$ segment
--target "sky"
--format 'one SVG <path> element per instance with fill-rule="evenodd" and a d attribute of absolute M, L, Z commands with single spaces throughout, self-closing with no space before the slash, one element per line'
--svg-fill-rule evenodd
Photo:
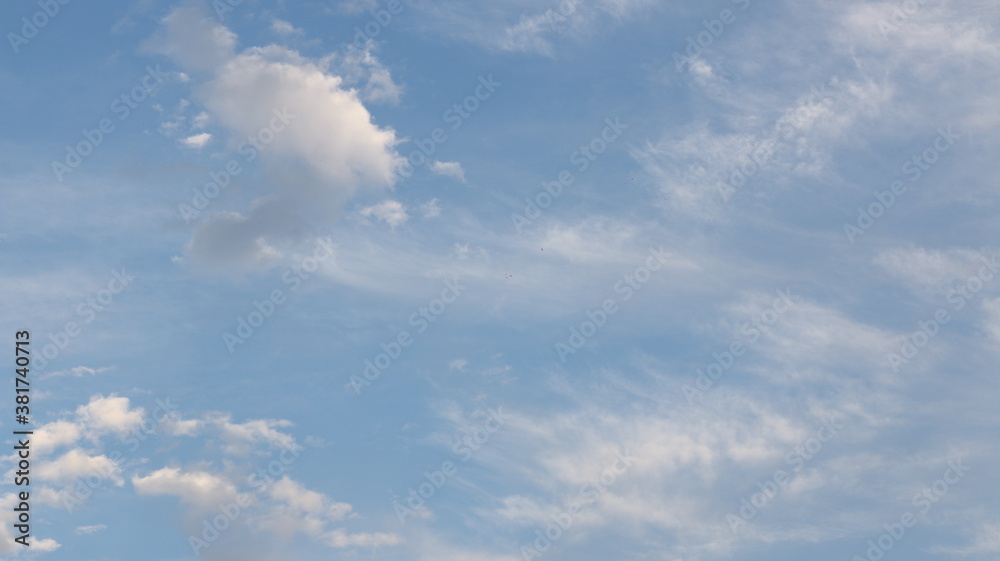
<path fill-rule="evenodd" d="M 9 389 L 4 391 L 0 559 L 60 561 L 328 560 L 455 561 L 995 560 L 1000 557 L 1000 452 L 996 445 L 1000 392 L 1000 223 L 996 219 L 1000 165 L 1000 4 L 994 1 L 537 0 L 107 1 L 39 0 L 4 4 L 0 102 L 0 287 Z M 27 395 L 27 424 L 15 419 L 16 396 Z M 21 348 L 29 352 L 29 374 L 16 373 Z"/>

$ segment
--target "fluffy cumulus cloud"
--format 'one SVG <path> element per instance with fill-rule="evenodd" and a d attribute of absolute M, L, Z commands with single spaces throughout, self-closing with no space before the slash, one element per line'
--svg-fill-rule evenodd
<path fill-rule="evenodd" d="M 267 195 L 246 203 L 244 211 L 209 212 L 193 233 L 188 251 L 197 262 L 215 267 L 230 266 L 251 267 L 269 265 L 281 257 L 281 246 L 294 246 L 310 228 L 318 228 L 336 217 L 344 202 L 360 189 L 379 191 L 391 186 L 392 172 L 399 159 L 394 147 L 398 141 L 392 128 L 378 127 L 362 101 L 398 101 L 399 88 L 367 47 L 324 61 L 313 61 L 288 48 L 273 45 L 249 48 L 237 53 L 235 35 L 227 28 L 207 18 L 202 9 L 182 6 L 163 20 L 164 31 L 150 42 L 151 48 L 170 57 L 179 67 L 196 75 L 193 94 L 218 124 L 227 130 L 231 149 L 245 166 L 258 157 L 268 179 Z M 348 87 L 344 81 L 365 81 L 361 91 Z M 210 138 L 201 133 L 185 140 Z"/>
<path fill-rule="evenodd" d="M 264 474 L 255 479 L 233 480 L 221 473 L 165 467 L 144 476 L 137 475 L 132 478 L 132 484 L 139 495 L 173 495 L 189 506 L 189 527 L 193 536 L 204 535 L 205 523 L 228 505 L 239 505 L 238 515 L 234 517 L 219 531 L 229 531 L 231 539 L 223 540 L 224 546 L 210 548 L 208 552 L 212 558 L 223 558 L 230 553 L 241 549 L 238 541 L 257 542 L 271 538 L 288 541 L 302 535 L 316 543 L 331 548 L 371 548 L 403 544 L 403 537 L 391 532 L 350 532 L 341 525 L 346 519 L 355 518 L 352 505 L 335 501 L 323 493 L 311 490 L 286 475 L 276 480 Z M 214 544 L 208 541 L 203 543 L 195 541 L 197 551 Z"/>
<path fill-rule="evenodd" d="M 76 411 L 80 420 L 93 430 L 102 432 L 106 431 L 123 435 L 137 428 L 142 421 L 145 412 L 142 408 L 136 409 L 131 409 L 129 398 L 112 395 L 108 397 L 100 397 L 92 399 L 87 405 L 80 406 Z"/>
<path fill-rule="evenodd" d="M 409 217 L 403 204 L 395 200 L 387 200 L 372 206 L 366 207 L 360 210 L 359 214 L 364 217 L 372 217 L 389 225 L 392 231 L 407 221 Z"/>
<path fill-rule="evenodd" d="M 0 553 L 16 558 L 24 555 L 26 548 L 13 540 L 21 535 L 14 531 L 15 518 L 13 509 L 17 507 L 21 502 L 17 493 L 11 492 L 0 496 L 0 505 L 3 509 L 3 513 L 0 517 L 4 523 L 0 530 Z M 29 537 L 30 547 L 41 554 L 55 551 L 61 547 L 60 543 L 52 538 L 40 537 L 36 534 Z"/>
<path fill-rule="evenodd" d="M 302 535 L 323 548 L 373 548 L 403 544 L 403 537 L 390 531 L 351 531 L 343 525 L 358 517 L 351 504 L 336 500 L 289 477 L 286 472 L 304 450 L 291 435 L 279 429 L 292 426 L 286 419 L 254 419 L 238 422 L 228 415 L 211 412 L 189 419 L 171 408 L 145 429 L 139 429 L 145 412 L 132 407 L 127 397 L 94 395 L 88 403 L 80 405 L 70 418 L 42 424 L 30 438 L 33 452 L 41 460 L 32 468 L 34 505 L 77 513 L 89 503 L 110 492 L 133 492 L 138 497 L 173 496 L 187 509 L 186 526 L 193 537 L 204 530 L 203 520 L 225 505 L 240 504 L 247 514 L 234 518 L 231 539 L 204 553 L 210 559 L 222 559 L 252 542 L 265 544 L 269 537 L 288 540 Z M 188 466 L 151 464 L 146 455 L 178 439 L 200 439 L 219 443 L 221 452 L 231 459 L 223 463 L 203 462 Z M 59 542 L 43 536 L 32 538 L 33 551 L 46 552 L 60 548 Z M 108 530 L 108 524 L 79 525 L 73 533 L 84 536 Z M 0 535 L 8 539 L 0 549 L 6 554 L 15 553 L 13 536 L 5 526 Z M 16 495 L 11 493 L 0 499 L 5 508 L 4 520 L 9 522 Z M 155 444 L 142 448 L 128 444 L 138 433 Z M 272 459 L 265 470 L 251 467 L 261 457 Z M 3 458 L 11 467 L 6 476 L 14 478 L 16 456 Z M 277 465 L 279 476 L 273 475 Z"/>
<path fill-rule="evenodd" d="M 123 481 L 120 475 L 121 467 L 117 462 L 103 455 L 95 456 L 90 456 L 78 449 L 74 449 L 57 458 L 51 459 L 38 469 L 37 473 L 40 481 L 61 484 L 71 483 L 82 477 L 84 478 L 92 474 L 100 474 L 116 485 L 122 485 Z"/>
<path fill-rule="evenodd" d="M 297 28 L 288 21 L 275 18 L 271 24 L 271 30 L 280 35 L 301 35 L 304 33 L 302 29 Z"/>
<path fill-rule="evenodd" d="M 460 163 L 458 162 L 452 162 L 436 161 L 432 164 L 431 169 L 434 173 L 445 176 L 451 177 L 460 182 L 465 183 L 465 172 Z"/>
<path fill-rule="evenodd" d="M 251 523 L 254 528 L 281 536 L 289 537 L 302 533 L 321 543 L 335 548 L 374 547 L 401 544 L 403 539 L 399 536 L 391 533 L 352 533 L 342 528 L 332 527 L 332 524 L 354 516 L 351 504 L 333 501 L 323 493 L 310 490 L 288 477 L 284 477 L 272 485 L 268 491 L 270 503 L 264 514 L 255 517 Z"/>
<path fill-rule="evenodd" d="M 235 422 L 230 415 L 212 412 L 195 417 L 185 417 L 167 402 L 154 400 L 159 408 L 149 424 L 143 409 L 133 407 L 128 397 L 95 395 L 85 404 L 79 405 L 69 418 L 43 423 L 30 438 L 33 452 L 40 459 L 32 472 L 36 488 L 32 493 L 36 505 L 76 512 L 112 489 L 131 490 L 139 497 L 174 496 L 186 507 L 192 535 L 200 535 L 202 518 L 218 511 L 220 505 L 239 504 L 248 510 L 246 516 L 241 517 L 233 534 L 241 540 L 260 539 L 260 532 L 283 539 L 303 535 L 324 547 L 343 548 L 392 546 L 402 543 L 402 537 L 391 532 L 348 531 L 343 523 L 357 517 L 352 506 L 309 488 L 284 474 L 304 450 L 292 435 L 279 429 L 292 426 L 287 419 L 253 419 Z M 210 462 L 188 466 L 151 464 L 147 455 L 178 439 L 195 439 L 220 445 L 219 450 L 231 460 L 217 464 Z M 31 541 L 35 551 L 53 551 L 60 544 L 45 537 Z M 79 525 L 73 533 L 83 536 L 107 530 L 107 524 Z M 251 467 L 260 457 L 273 458 L 264 471 L 257 471 L 254 479 L 245 475 L 256 471 Z M 210 557 L 236 551 L 231 545 L 215 548 Z M 17 456 L 3 458 L 12 467 L 6 475 L 13 479 Z M 1 502 L 14 501 L 15 494 L 8 494 Z M 279 476 L 271 475 L 277 464 Z M 147 439 L 154 443 L 140 448 Z"/>
<path fill-rule="evenodd" d="M 129 398 L 113 394 L 106 396 L 98 394 L 91 397 L 87 403 L 77 407 L 73 416 L 67 419 L 61 419 L 42 424 L 35 431 L 33 448 L 38 454 L 47 455 L 56 450 L 85 441 L 96 442 L 107 434 L 120 440 L 141 430 L 143 421 L 147 419 L 146 410 L 141 407 L 134 407 Z"/>
<path fill-rule="evenodd" d="M 35 431 L 35 450 L 41 454 L 45 454 L 55 449 L 65 445 L 74 443 L 81 438 L 84 433 L 84 428 L 81 424 L 74 422 L 61 420 L 44 424 Z"/>
<path fill-rule="evenodd" d="M 233 423 L 228 416 L 212 418 L 210 422 L 218 426 L 227 451 L 231 453 L 244 455 L 259 444 L 264 444 L 278 448 L 296 449 L 298 446 L 290 435 L 276 429 L 291 426 L 290 422 L 286 420 L 253 420 L 240 423 Z"/>
<path fill-rule="evenodd" d="M 144 476 L 136 476 L 132 477 L 132 484 L 139 495 L 172 495 L 178 497 L 183 502 L 203 510 L 210 510 L 223 503 L 236 501 L 237 491 L 235 486 L 224 477 L 203 471 L 183 471 L 178 468 L 164 467 Z"/>
<path fill-rule="evenodd" d="M 198 149 L 203 147 L 211 140 L 212 136 L 210 133 L 200 133 L 183 138 L 182 142 L 185 146 Z"/>

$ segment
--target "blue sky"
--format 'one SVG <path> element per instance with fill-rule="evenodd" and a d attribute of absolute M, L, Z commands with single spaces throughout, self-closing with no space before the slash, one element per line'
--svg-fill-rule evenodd
<path fill-rule="evenodd" d="M 4 6 L 1 244 L 4 334 L 31 331 L 31 547 L 15 544 L 16 455 L 3 455 L 2 559 L 93 560 L 360 559 L 457 561 L 574 560 L 995 559 L 1000 553 L 996 363 L 1000 350 L 1000 252 L 996 217 L 1000 11 L 993 1 L 811 2 L 595 0 L 473 2 L 348 0 L 321 2 L 105 2 L 99 6 L 43 1 Z"/>

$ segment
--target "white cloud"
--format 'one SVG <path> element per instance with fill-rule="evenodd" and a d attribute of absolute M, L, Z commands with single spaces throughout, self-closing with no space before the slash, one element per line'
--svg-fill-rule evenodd
<path fill-rule="evenodd" d="M 395 200 L 387 200 L 372 206 L 363 208 L 359 212 L 360 216 L 368 217 L 373 216 L 377 219 L 386 223 L 394 230 L 407 221 L 409 217 L 403 204 Z"/>
<path fill-rule="evenodd" d="M 487 9 L 458 2 L 440 2 L 423 6 L 423 11 L 431 16 L 433 28 L 437 31 L 493 50 L 528 53 L 546 56 L 555 56 L 559 38 L 581 41 L 593 36 L 597 29 L 619 24 L 637 15 L 645 8 L 656 3 L 652 0 L 601 0 L 591 1 L 573 0 L 545 1 L 516 0 L 491 6 Z"/>
<path fill-rule="evenodd" d="M 802 298 L 753 344 L 743 341 L 749 351 L 706 392 L 703 401 L 688 405 L 681 386 L 695 383 L 694 367 L 664 363 L 639 376 L 610 373 L 605 365 L 590 372 L 584 385 L 558 375 L 534 381 L 565 399 L 565 410 L 539 406 L 533 411 L 512 411 L 512 419 L 475 456 L 476 467 L 503 477 L 509 491 L 476 512 L 485 520 L 516 531 L 550 524 L 552 515 L 579 499 L 580 488 L 609 468 L 617 451 L 627 449 L 636 462 L 572 522 L 580 537 L 562 538 L 583 546 L 587 535 L 634 535 L 636 527 L 677 536 L 655 556 L 666 558 L 706 547 L 718 554 L 737 547 L 743 540 L 762 535 L 775 542 L 834 539 L 876 523 L 887 514 L 860 506 L 849 515 L 862 517 L 845 527 L 842 514 L 801 523 L 802 513 L 814 513 L 835 496 L 862 497 L 894 495 L 922 482 L 926 474 L 895 449 L 881 448 L 867 461 L 854 454 L 868 451 L 887 423 L 898 426 L 902 397 L 889 392 L 896 381 L 872 371 L 894 340 L 893 334 L 851 319 L 841 311 Z M 810 437 L 831 416 L 843 426 L 834 446 L 825 446 L 781 493 L 780 504 L 753 521 L 753 532 L 733 536 L 724 522 L 725 513 L 739 508 L 739 498 L 759 479 L 779 467 L 791 471 L 786 454 Z M 747 293 L 722 306 L 735 323 L 723 322 L 717 336 L 720 351 L 741 335 L 741 318 L 751 319 L 772 302 L 775 294 Z M 873 473 L 890 473 L 906 482 L 887 491 Z M 799 396 L 806 379 L 813 391 L 837 397 L 820 399 Z M 930 450 L 921 461 L 933 465 L 950 450 Z M 449 413 L 439 415 L 452 422 L 457 430 L 471 423 Z M 766 377 L 765 386 L 746 383 L 746 375 Z M 627 411 L 612 406 L 629 402 Z M 810 372 L 805 380 L 794 374 Z"/>
<path fill-rule="evenodd" d="M 109 480 L 116 485 L 121 486 L 124 482 L 121 476 L 121 467 L 118 463 L 104 455 L 92 456 L 79 449 L 74 449 L 57 458 L 50 459 L 38 466 L 36 473 L 39 480 L 53 482 L 59 484 L 71 484 L 78 478 L 86 479 L 89 475 L 95 475 Z"/>
<path fill-rule="evenodd" d="M 211 140 L 212 136 L 210 133 L 204 132 L 183 138 L 181 143 L 190 148 L 202 148 Z"/>
<path fill-rule="evenodd" d="M 880 114 L 893 97 L 893 86 L 863 78 L 856 81 L 841 80 L 835 76 L 803 90 L 788 105 L 775 107 L 772 99 L 764 96 L 749 96 L 743 91 L 713 78 L 707 62 L 697 59 L 686 69 L 694 75 L 701 90 L 715 101 L 713 118 L 728 121 L 723 130 L 701 117 L 681 129 L 673 129 L 658 142 L 632 149 L 631 154 L 659 186 L 669 210 L 682 216 L 718 222 L 740 205 L 727 204 L 732 196 L 742 197 L 751 186 L 772 183 L 761 196 L 776 197 L 786 185 L 773 181 L 779 171 L 786 181 L 797 178 L 814 181 L 831 175 L 834 149 L 856 140 L 856 129 L 869 121 L 865 119 Z"/>
<path fill-rule="evenodd" d="M 612 263 L 633 262 L 635 258 L 630 249 L 639 229 L 629 223 L 614 221 L 599 217 L 586 219 L 575 225 L 556 225 L 548 229 L 536 243 L 548 255 L 558 256 L 575 263 Z"/>
<path fill-rule="evenodd" d="M 49 538 L 42 539 L 36 539 L 32 544 L 36 551 L 45 553 L 55 551 L 61 547 L 61 544 L 53 539 Z"/>
<path fill-rule="evenodd" d="M 111 432 L 122 436 L 139 427 L 144 417 L 144 408 L 130 409 L 129 398 L 112 395 L 105 397 L 100 395 L 92 397 L 88 404 L 78 407 L 76 411 L 77 415 L 88 428 L 98 433 Z"/>
<path fill-rule="evenodd" d="M 195 128 L 199 129 L 204 128 L 209 121 L 210 117 L 207 112 L 202 111 L 197 115 L 193 118 L 192 124 Z"/>
<path fill-rule="evenodd" d="M 284 502 L 290 509 L 297 510 L 307 514 L 321 515 L 330 520 L 342 520 L 351 514 L 352 506 L 346 503 L 333 502 L 324 494 L 309 490 L 298 483 L 287 477 L 283 477 L 270 488 L 270 496 L 275 500 Z"/>
<path fill-rule="evenodd" d="M 177 436 L 193 436 L 198 434 L 206 427 L 206 422 L 200 419 L 183 419 L 175 414 L 164 416 L 157 427 L 166 434 Z"/>
<path fill-rule="evenodd" d="M 282 420 L 263 419 L 246 421 L 241 423 L 232 423 L 228 416 L 210 418 L 210 422 L 219 428 L 221 437 L 226 443 L 225 450 L 229 453 L 240 455 L 245 455 L 258 444 L 263 444 L 273 447 L 294 450 L 300 449 L 291 435 L 282 432 L 276 429 L 293 425 L 290 421 Z"/>
<path fill-rule="evenodd" d="M 716 219 L 720 216 L 719 202 L 730 175 L 737 166 L 750 160 L 750 155 L 759 144 L 759 140 L 752 134 L 715 134 L 705 125 L 689 126 L 682 136 L 663 140 L 656 144 L 648 143 L 644 147 L 632 150 L 632 155 L 659 186 L 660 191 L 665 197 L 670 209 L 678 213 L 703 219 Z"/>
<path fill-rule="evenodd" d="M 394 533 L 349 533 L 346 531 L 338 528 L 322 536 L 321 540 L 328 545 L 332 547 L 339 548 L 360 547 L 373 548 L 396 545 L 403 543 L 402 537 Z"/>
<path fill-rule="evenodd" d="M 255 518 L 251 523 L 255 529 L 269 532 L 285 538 L 301 533 L 321 541 L 330 524 L 354 516 L 351 504 L 333 501 L 322 493 L 310 490 L 286 476 L 276 482 L 267 490 L 271 503 L 264 514 Z"/>
<path fill-rule="evenodd" d="M 107 529 L 107 525 L 99 524 L 100 525 L 95 525 L 79 526 L 73 530 L 76 535 L 87 535 L 91 534 Z"/>
<path fill-rule="evenodd" d="M 978 270 L 984 267 L 983 258 L 985 254 L 973 250 L 958 248 L 946 250 L 938 250 L 919 247 L 885 249 L 875 257 L 874 262 L 886 271 L 890 276 L 914 289 L 921 290 L 932 289 L 937 292 L 942 292 L 944 288 L 959 280 L 963 281 L 976 274 Z M 987 275 L 991 272 L 986 269 Z"/>
<path fill-rule="evenodd" d="M 275 18 L 272 22 L 271 27 L 272 31 L 280 35 L 301 35 L 305 32 L 301 28 L 297 28 L 287 21 Z"/>
<path fill-rule="evenodd" d="M 90 374 L 91 376 L 113 370 L 108 367 L 92 368 L 84 366 L 78 366 L 69 369 L 51 372 L 40 377 L 40 380 L 43 380 L 57 377 L 68 376 L 79 378 Z"/>
<path fill-rule="evenodd" d="M 394 82 L 389 71 L 376 57 L 374 53 L 376 46 L 373 40 L 368 40 L 363 48 L 351 43 L 342 53 L 334 54 L 330 59 L 330 70 L 343 78 L 345 85 L 353 86 L 357 84 L 361 85 L 359 92 L 360 99 L 367 103 L 397 105 L 403 93 L 403 88 Z"/>
<path fill-rule="evenodd" d="M 83 436 L 83 432 L 82 428 L 79 424 L 68 421 L 60 420 L 44 424 L 35 431 L 33 442 L 33 450 L 40 455 L 46 455 L 57 448 L 65 445 L 74 443 Z"/>
<path fill-rule="evenodd" d="M 451 177 L 462 183 L 466 183 L 464 170 L 459 162 L 450 162 L 434 161 L 431 167 L 432 172 L 437 173 L 435 174 Z"/>
<path fill-rule="evenodd" d="M 381 190 L 391 185 L 392 172 L 400 159 L 394 148 L 398 141 L 392 129 L 378 127 L 354 90 L 345 89 L 345 78 L 329 73 L 321 63 L 314 62 L 289 49 L 277 46 L 256 47 L 235 53 L 235 36 L 225 27 L 205 20 L 203 12 L 194 8 L 179 8 L 163 20 L 165 32 L 151 44 L 183 67 L 203 71 L 200 83 L 194 87 L 195 98 L 204 105 L 212 120 L 231 131 L 237 143 L 268 128 L 273 129 L 260 139 L 273 139 L 258 153 L 268 180 L 269 194 L 253 202 L 249 209 L 242 212 L 229 211 L 212 214 L 196 228 L 187 249 L 199 264 L 214 268 L 266 267 L 282 255 L 273 239 L 293 244 L 303 242 L 302 233 L 337 216 L 344 202 L 359 189 Z M 367 49 L 349 60 L 359 69 L 357 79 L 370 78 L 363 95 L 384 100 L 394 97 L 391 82 Z"/>
<path fill-rule="evenodd" d="M 432 218 L 436 217 L 440 215 L 441 209 L 436 198 L 435 198 L 419 206 L 423 214 L 423 219 Z"/>
<path fill-rule="evenodd" d="M 279 47 L 272 46 L 252 49 L 230 60 L 217 76 L 201 89 L 203 100 L 222 123 L 229 126 L 240 135 L 256 135 L 265 126 L 276 121 L 275 115 L 286 112 L 290 121 L 284 130 L 275 134 L 275 139 L 263 154 L 274 153 L 300 160 L 321 177 L 334 183 L 337 188 L 350 191 L 360 184 L 383 185 L 396 160 L 392 148 L 396 141 L 393 131 L 379 128 L 372 124 L 370 114 L 353 93 L 341 89 L 342 78 L 324 73 L 320 67 L 292 51 Z"/>
<path fill-rule="evenodd" d="M 495 40 L 495 45 L 499 50 L 521 52 L 530 52 L 547 55 L 551 55 L 553 51 L 552 45 L 547 36 L 565 32 L 572 27 L 581 27 L 584 21 L 577 9 L 580 2 L 576 0 L 564 0 L 558 7 L 550 8 L 543 12 L 537 12 L 531 15 L 522 15 L 517 23 L 505 27 L 502 33 Z"/>
<path fill-rule="evenodd" d="M 529 497 L 514 495 L 508 495 L 500 499 L 500 507 L 495 510 L 494 515 L 518 524 L 527 525 L 531 525 L 544 522 L 551 513 L 551 509 L 545 508 L 537 502 Z"/>
<path fill-rule="evenodd" d="M 197 7 L 179 7 L 163 19 L 164 28 L 162 32 L 146 43 L 146 47 L 155 52 L 169 56 L 175 60 L 182 66 L 193 70 L 206 71 L 218 68 L 234 55 L 236 44 L 236 36 L 227 28 L 217 24 L 208 18 L 204 10 Z"/>
<path fill-rule="evenodd" d="M 178 468 L 164 467 L 145 476 L 132 476 L 132 483 L 137 493 L 141 495 L 171 495 L 179 497 L 183 502 L 204 509 L 215 509 L 221 504 L 235 500 L 237 496 L 237 489 L 231 482 L 224 478 L 205 471 L 197 471 L 183 472 Z"/>

